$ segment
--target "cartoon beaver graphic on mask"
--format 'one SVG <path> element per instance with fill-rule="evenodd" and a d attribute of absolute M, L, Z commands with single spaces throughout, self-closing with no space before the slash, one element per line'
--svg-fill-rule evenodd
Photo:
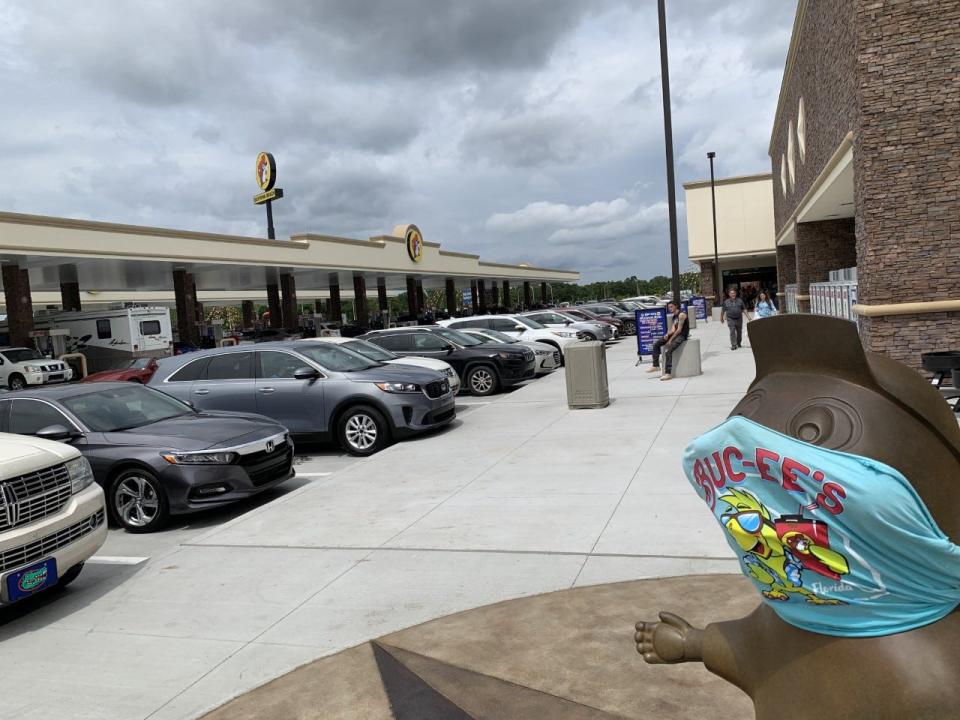
<path fill-rule="evenodd" d="M 697 629 L 670 612 L 660 613 L 660 622 L 637 622 L 635 642 L 648 663 L 703 662 L 708 669 L 744 690 L 753 700 L 758 720 L 781 719 L 788 700 L 791 720 L 943 719 L 960 717 L 960 469 L 960 428 L 940 394 L 915 371 L 885 357 L 864 352 L 853 322 L 809 315 L 786 315 L 754 321 L 747 326 L 757 366 L 756 380 L 725 422 L 692 441 L 684 455 L 684 467 L 691 484 L 720 523 L 746 577 L 756 586 L 763 603 L 747 617 Z"/>

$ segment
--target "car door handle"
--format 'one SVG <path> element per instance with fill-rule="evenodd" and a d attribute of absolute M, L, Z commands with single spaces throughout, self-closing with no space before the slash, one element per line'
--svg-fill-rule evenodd
<path fill-rule="evenodd" d="M 205 395 L 210 393 L 210 389 L 198 389 L 193 392 L 197 395 Z"/>
<path fill-rule="evenodd" d="M 276 388 L 272 387 L 264 387 L 257 389 L 262 393 L 267 394 L 275 392 Z"/>

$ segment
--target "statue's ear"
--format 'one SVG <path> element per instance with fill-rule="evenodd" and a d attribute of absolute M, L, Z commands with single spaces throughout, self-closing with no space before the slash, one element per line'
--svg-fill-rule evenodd
<path fill-rule="evenodd" d="M 788 314 L 755 320 L 748 323 L 747 329 L 756 364 L 756 382 L 766 376 L 777 372 L 815 374 L 842 378 L 859 385 L 880 391 L 880 387 L 872 373 L 854 323 L 844 319 L 806 314 Z"/>

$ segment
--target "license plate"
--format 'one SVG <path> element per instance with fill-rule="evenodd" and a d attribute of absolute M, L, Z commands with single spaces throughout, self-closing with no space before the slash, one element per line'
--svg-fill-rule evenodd
<path fill-rule="evenodd" d="M 56 584 L 58 580 L 56 561 L 53 557 L 21 570 L 14 572 L 7 576 L 7 595 L 10 601 L 19 600 Z"/>
<path fill-rule="evenodd" d="M 63 375 L 64 374 L 61 373 L 57 374 L 52 374 L 47 377 L 51 381 L 58 381 L 63 379 Z"/>

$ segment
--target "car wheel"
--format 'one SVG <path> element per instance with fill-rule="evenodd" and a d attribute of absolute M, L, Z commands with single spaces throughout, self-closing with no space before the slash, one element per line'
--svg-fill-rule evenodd
<path fill-rule="evenodd" d="M 132 533 L 143 533 L 155 531 L 164 525 L 169 515 L 168 499 L 157 477 L 149 471 L 138 469 L 130 469 L 119 474 L 111 484 L 108 499 L 110 513 L 115 523 Z"/>
<path fill-rule="evenodd" d="M 82 562 L 73 566 L 65 573 L 61 575 L 57 583 L 57 587 L 63 588 L 72 583 L 80 574 L 84 566 Z"/>
<path fill-rule="evenodd" d="M 624 335 L 632 335 L 636 334 L 637 327 L 635 321 L 626 321 L 624 324 Z"/>
<path fill-rule="evenodd" d="M 338 435 L 341 446 L 349 453 L 356 456 L 369 456 L 384 448 L 389 443 L 387 423 L 379 412 L 367 406 L 357 406 L 346 411 L 338 422 Z"/>
<path fill-rule="evenodd" d="M 592 333 L 588 332 L 584 332 L 585 337 L 585 341 L 596 341 L 597 339 L 596 335 Z"/>
<path fill-rule="evenodd" d="M 22 375 L 16 374 L 12 374 L 8 379 L 8 386 L 11 391 L 15 391 L 22 390 L 26 388 L 26 384 L 25 380 Z"/>
<path fill-rule="evenodd" d="M 496 373 L 491 367 L 484 365 L 473 367 L 467 374 L 466 383 L 472 395 L 482 397 L 494 394 L 499 389 L 499 380 Z"/>

